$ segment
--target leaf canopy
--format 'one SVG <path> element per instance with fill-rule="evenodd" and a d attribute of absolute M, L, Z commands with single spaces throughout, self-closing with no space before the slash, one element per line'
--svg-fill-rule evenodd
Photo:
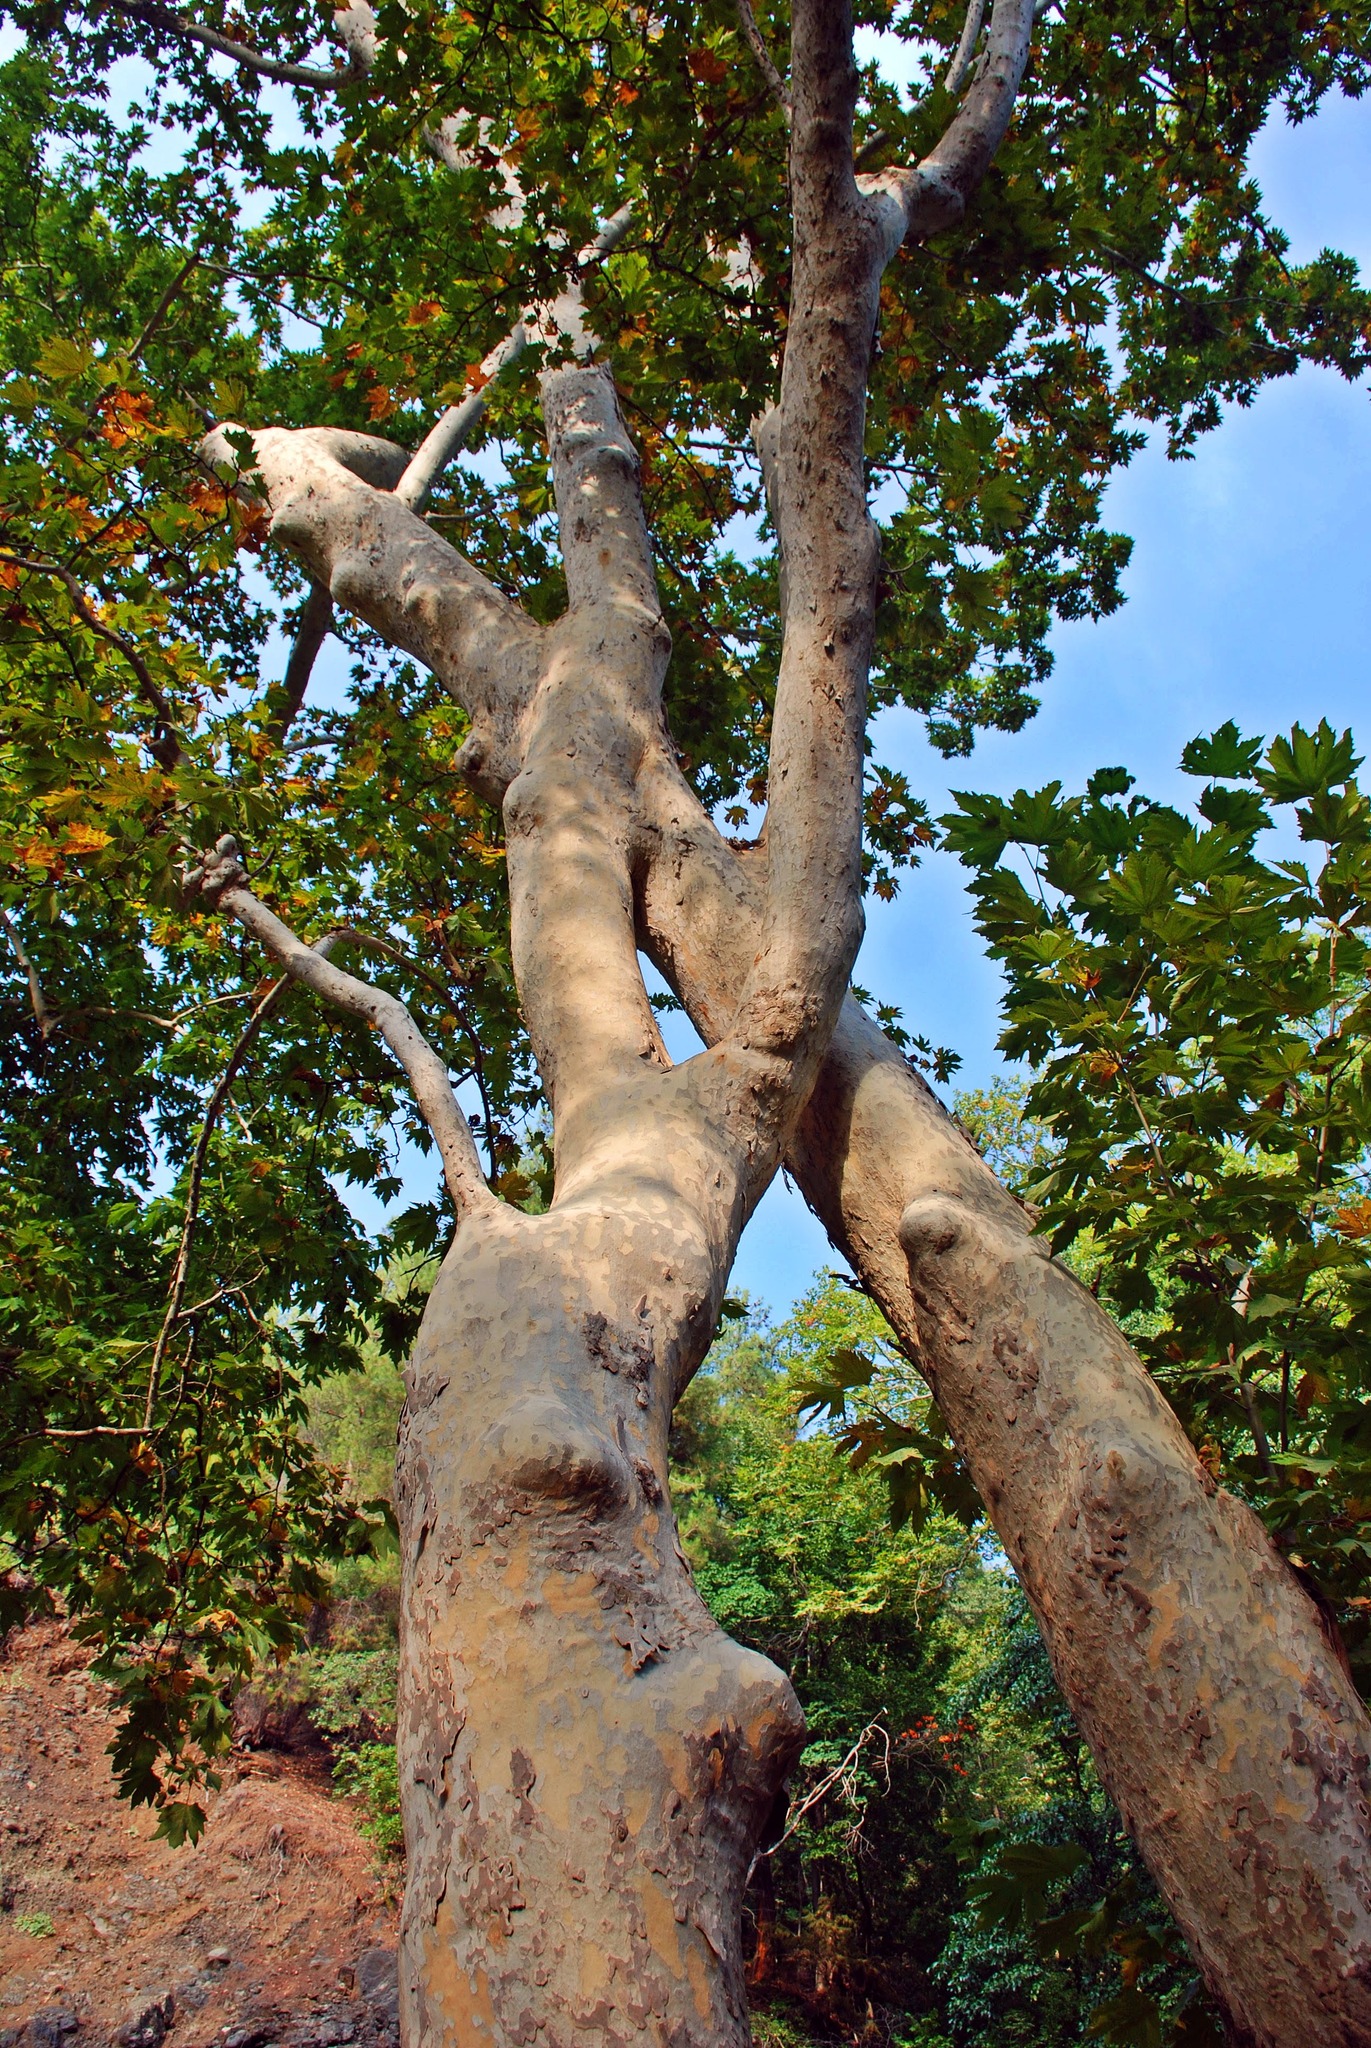
<path fill-rule="evenodd" d="M 303 1435 L 303 1391 L 373 1334 L 397 1356 L 414 1324 L 417 1267 L 443 1239 L 441 1199 L 364 1229 L 347 1189 L 398 1196 L 397 1144 L 427 1142 L 374 1036 L 263 980 L 261 963 L 221 921 L 186 912 L 175 889 L 181 847 L 231 832 L 251 854 L 256 887 L 308 937 L 352 931 L 462 1080 L 503 1193 L 528 1203 L 546 1196 L 547 1151 L 508 962 L 500 822 L 455 777 L 462 713 L 359 622 L 334 621 L 341 652 L 302 700 L 285 652 L 311 601 L 306 579 L 197 453 L 210 420 L 357 427 L 412 444 L 608 214 L 631 201 L 634 231 L 586 289 L 641 455 L 674 648 L 669 716 L 699 792 L 737 825 L 760 803 L 777 644 L 775 571 L 748 430 L 777 384 L 788 292 L 785 123 L 727 4 L 380 4 L 371 73 L 351 62 L 328 15 L 281 0 L 237 11 L 12 0 L 23 43 L 0 68 L 0 877 L 6 1319 L 0 1345 L 0 1507 L 11 1612 L 51 1595 L 80 1615 L 130 1702 L 118 1763 L 131 1792 L 167 1804 L 168 1831 L 193 1832 L 191 1787 L 225 1737 L 224 1683 L 287 1641 L 334 1558 L 367 1539 L 367 1521 Z M 915 707 L 948 751 L 1031 715 L 1054 621 L 1113 609 L 1129 544 L 1101 524 L 1101 491 L 1154 421 L 1182 454 L 1229 404 L 1309 359 L 1362 374 L 1371 306 L 1345 257 L 1296 267 L 1245 169 L 1249 144 L 1275 108 L 1303 119 L 1328 91 L 1364 89 L 1369 45 L 1361 9 L 1067 2 L 1045 14 L 1014 131 L 963 225 L 889 270 L 867 448 L 887 560 L 873 700 Z M 1130 822 L 1105 796 L 1064 819 L 1056 871 L 1085 890 L 1117 840 L 1113 914 L 1277 932 L 1280 910 L 1224 848 L 1261 805 L 1310 784 L 1310 832 L 1347 836 L 1325 788 L 1341 758 L 1315 736 L 1235 793 L 1219 837 Z M 444 477 L 430 516 L 536 617 L 554 616 L 564 595 L 535 390 L 538 348 L 494 388 L 473 458 Z M 865 162 L 911 160 L 935 140 L 952 107 L 942 79 L 961 21 L 939 0 L 860 14 L 903 46 L 917 86 L 905 95 L 868 65 L 858 130 Z M 868 879 L 883 894 L 931 835 L 916 791 L 872 763 Z M 1166 909 L 1176 864 L 1208 877 L 1203 899 Z M 1277 1086 L 1302 1055 L 1277 1034 L 1264 1050 Z M 943 1456 L 933 1440 L 898 1468 L 911 1482 Z M 781 59 L 785 17 L 763 6 L 761 30 Z M 1354 882 L 1336 863 L 1319 881 L 1330 904 Z"/>

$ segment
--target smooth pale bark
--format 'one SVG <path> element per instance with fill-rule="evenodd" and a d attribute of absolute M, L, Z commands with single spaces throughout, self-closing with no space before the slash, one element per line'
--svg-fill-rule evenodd
<path fill-rule="evenodd" d="M 1109 1788 L 1240 2042 L 1267 2048 L 1364 2048 L 1371 2039 L 1371 1732 L 1363 1706 L 1313 1605 L 1249 1509 L 1215 1486 L 1142 1364 L 1092 1296 L 1030 1234 L 1028 1221 L 895 1047 L 850 1001 L 788 1152 L 787 1165 L 929 1383 L 1041 1624 L 1058 1680 Z M 728 1014 L 740 962 L 755 941 L 745 864 L 730 858 L 666 759 L 658 783 L 663 850 L 643 899 L 644 942 L 708 1042 Z"/>
<path fill-rule="evenodd" d="M 783 1154 L 932 1386 L 1041 1621 L 1059 1679 L 1111 1789 L 1242 2041 L 1268 2048 L 1349 2048 L 1371 2042 L 1368 1723 L 1310 1604 L 1249 1513 L 1213 1486 L 1141 1365 L 1092 1299 L 1030 1237 L 1025 1218 L 888 1042 L 842 994 L 857 939 L 861 730 L 877 558 L 862 485 L 863 406 L 881 266 L 902 240 L 954 222 L 1004 132 L 1028 52 L 1028 0 L 997 0 L 977 77 L 941 143 L 919 167 L 853 177 L 851 29 L 843 7 L 797 0 L 792 65 L 795 283 L 780 396 L 757 436 L 782 552 L 784 636 L 765 842 L 745 855 L 726 845 L 679 775 L 660 709 L 668 653 L 632 451 L 605 371 L 574 367 L 547 376 L 543 393 L 570 599 L 564 619 L 538 628 L 404 503 L 408 454 L 364 435 L 265 432 L 254 439 L 276 537 L 297 549 L 324 590 L 430 666 L 471 717 L 458 765 L 507 819 L 514 967 L 554 1118 L 558 1187 L 547 1217 L 514 1214 L 457 1174 L 460 1228 L 425 1316 L 410 1375 L 399 1466 L 405 1573 L 400 1742 L 409 1861 L 402 1955 L 406 2048 L 452 2043 L 733 2045 L 746 2039 L 737 1905 L 747 1863 L 802 1732 L 783 1676 L 721 1635 L 690 1586 L 665 1491 L 670 1409 L 707 1348 L 741 1227 Z M 637 971 L 641 945 L 673 981 L 711 1049 L 672 1071 Z M 304 949 L 245 889 L 222 880 L 221 902 L 304 979 Z M 393 1043 L 424 1087 L 430 1070 L 395 1018 Z M 366 998 L 309 968 L 320 994 L 356 1007 Z"/>

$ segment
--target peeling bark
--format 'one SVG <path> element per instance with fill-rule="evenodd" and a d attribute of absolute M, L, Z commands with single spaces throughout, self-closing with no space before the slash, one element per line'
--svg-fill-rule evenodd
<path fill-rule="evenodd" d="M 665 1480 L 672 1393 L 708 1334 L 700 1296 L 715 1264 L 706 1244 L 689 1242 L 674 1201 L 601 1201 L 589 1192 L 543 1219 L 507 1213 L 463 1230 L 438 1282 L 408 1376 L 397 1493 L 406 1566 L 399 1744 L 410 1855 L 402 1939 L 402 1995 L 408 2043 L 746 2043 L 748 2028 L 738 1932 L 742 1890 L 754 1843 L 803 1739 L 803 1719 L 787 1679 L 766 1660 L 725 1637 L 696 1593 L 677 1538 Z"/>
<path fill-rule="evenodd" d="M 723 1636 L 693 1590 L 666 1494 L 666 1442 L 672 1408 L 707 1349 L 742 1226 L 783 1156 L 932 1386 L 1040 1620 L 1057 1674 L 1115 1798 L 1242 2041 L 1258 2048 L 1350 2048 L 1371 2041 L 1371 1729 L 1306 1597 L 1245 1508 L 1216 1490 L 1124 1338 L 1046 1250 L 929 1092 L 844 992 L 860 932 L 860 766 L 877 563 L 863 480 L 864 403 L 882 267 L 899 245 L 955 222 L 1004 133 L 1028 55 L 1032 0 L 996 0 L 980 65 L 946 135 L 922 165 L 863 178 L 853 173 L 851 22 L 844 6 L 796 0 L 791 70 L 794 290 L 779 401 L 756 430 L 782 555 L 784 632 L 764 843 L 743 860 L 723 841 L 679 773 L 660 707 L 668 651 L 633 452 L 607 371 L 582 361 L 548 371 L 542 392 L 570 598 L 562 620 L 537 627 L 423 522 L 416 509 L 460 435 L 455 412 L 415 458 L 367 435 L 266 430 L 253 438 L 275 537 L 299 553 L 321 589 L 430 667 L 470 716 L 459 767 L 506 818 L 515 974 L 554 1119 L 557 1188 L 547 1216 L 511 1212 L 486 1190 L 435 1055 L 390 1011 L 388 1034 L 442 1134 L 461 1224 L 427 1309 L 410 1371 L 398 1466 L 404 1579 L 400 1746 L 409 1862 L 401 1960 L 406 2048 L 453 2043 L 739 2045 L 747 2039 L 739 1918 L 745 1874 L 803 1734 L 785 1677 Z M 378 1020 L 377 993 L 323 965 L 251 893 L 227 850 L 200 882 L 318 993 Z M 681 994 L 709 1049 L 672 1069 L 638 971 L 641 946 Z"/>

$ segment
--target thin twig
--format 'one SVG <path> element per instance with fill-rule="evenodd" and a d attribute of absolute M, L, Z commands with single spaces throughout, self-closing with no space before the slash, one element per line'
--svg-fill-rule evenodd
<path fill-rule="evenodd" d="M 195 249 L 191 254 L 162 295 L 130 352 L 128 360 L 136 364 L 158 329 L 173 303 L 201 261 L 199 250 Z"/>
<path fill-rule="evenodd" d="M 164 769 L 171 770 L 181 758 L 182 748 L 174 729 L 174 715 L 171 704 L 154 680 L 141 655 L 126 638 L 101 620 L 87 598 L 73 572 L 64 566 L 36 557 L 27 557 L 0 550 L 0 560 L 32 572 L 53 577 L 64 585 L 74 608 L 90 630 L 121 653 L 135 674 L 142 694 L 157 716 L 162 731 L 149 744 L 149 751 Z"/>
<path fill-rule="evenodd" d="M 749 1867 L 748 1882 L 760 1857 L 772 1857 L 794 1833 L 807 1813 L 840 1781 L 850 1780 L 857 1761 L 866 1745 L 878 1734 L 884 1739 L 888 1774 L 888 1765 L 890 1742 L 889 1732 L 878 1717 L 866 1725 L 844 1758 L 825 1775 L 800 1804 L 788 1814 L 786 1827 L 774 1843 L 756 1852 Z M 853 1788 L 849 1782 L 848 1797 L 853 1797 Z"/>
<path fill-rule="evenodd" d="M 328 964 L 325 954 L 341 934 L 333 933 L 310 948 L 252 892 L 235 840 L 227 834 L 182 873 L 186 894 L 200 893 L 208 904 L 233 917 L 296 978 L 330 1003 L 377 1029 L 402 1067 L 442 1159 L 447 1184 L 458 1218 L 497 1203 L 482 1173 L 470 1126 L 456 1099 L 447 1065 L 423 1036 L 406 1006 L 396 997 Z"/>
<path fill-rule="evenodd" d="M 223 1105 L 247 1055 L 289 981 L 289 975 L 278 978 L 256 1004 L 224 1071 L 209 1100 L 193 1159 L 182 1228 L 167 1307 L 149 1369 L 143 1428 L 150 1429 L 159 1379 L 172 1333 L 179 1318 L 188 1274 L 191 1245 L 198 1218 L 203 1177 L 211 1140 Z"/>
<path fill-rule="evenodd" d="M 247 46 L 201 24 L 188 21 L 169 8 L 156 4 L 154 0 L 108 0 L 114 10 L 146 25 L 192 41 L 228 57 L 245 68 L 277 81 L 324 90 L 338 90 L 357 82 L 363 74 L 355 64 L 326 71 L 318 68 L 270 59 Z"/>

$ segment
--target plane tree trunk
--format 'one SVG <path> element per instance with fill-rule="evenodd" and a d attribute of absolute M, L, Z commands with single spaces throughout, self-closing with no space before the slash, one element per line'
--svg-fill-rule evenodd
<path fill-rule="evenodd" d="M 553 1117 L 557 1186 L 546 1216 L 510 1211 L 485 1186 L 446 1075 L 399 1004 L 333 968 L 258 903 L 227 840 L 194 871 L 199 886 L 317 992 L 373 1022 L 405 1065 L 442 1152 L 459 1226 L 426 1312 L 410 1370 L 398 1465 L 404 1580 L 399 1748 L 409 1867 L 401 1942 L 405 2044 L 724 2047 L 747 2040 L 739 1914 L 746 1869 L 803 1733 L 785 1677 L 723 1636 L 693 1590 L 666 1494 L 671 1409 L 708 1348 L 741 1229 L 783 1156 L 932 1386 L 1043 1627 L 1055 1669 L 1112 1792 L 1242 2042 L 1261 2048 L 1364 2048 L 1371 2039 L 1368 1723 L 1308 1601 L 1247 1510 L 1214 1488 L 1143 1368 L 1094 1302 L 1029 1234 L 1024 1218 L 890 1044 L 843 994 L 859 938 L 863 722 L 878 569 L 863 472 L 864 403 L 882 267 L 900 245 L 953 224 L 1003 136 L 1028 54 L 1032 0 L 996 0 L 981 66 L 943 140 L 915 169 L 853 174 L 851 17 L 843 5 L 796 0 L 792 56 L 793 287 L 779 400 L 756 430 L 783 567 L 783 633 L 764 844 L 742 855 L 724 841 L 683 780 L 661 713 L 668 648 L 629 435 L 579 322 L 541 386 L 570 602 L 563 620 L 539 627 L 424 523 L 407 453 L 370 437 L 319 430 L 256 433 L 254 488 L 322 588 L 434 670 L 471 721 L 458 764 L 507 823 L 513 966 Z M 640 945 L 684 999 L 709 1048 L 673 1070 L 642 985 Z"/>
<path fill-rule="evenodd" d="M 397 1492 L 405 1563 L 399 1749 L 410 1858 L 404 1905 L 402 1987 L 409 2043 L 747 2042 L 749 2030 L 738 1937 L 742 1892 L 754 1843 L 803 1739 L 803 1719 L 788 1680 L 766 1660 L 725 1637 L 696 1593 L 676 1535 L 667 1488 L 666 1445 L 674 1389 L 706 1341 L 712 1257 L 672 1200 L 626 1202 L 592 1187 L 544 1219 L 503 1212 L 464 1227 L 434 1291 L 408 1377 Z"/>

